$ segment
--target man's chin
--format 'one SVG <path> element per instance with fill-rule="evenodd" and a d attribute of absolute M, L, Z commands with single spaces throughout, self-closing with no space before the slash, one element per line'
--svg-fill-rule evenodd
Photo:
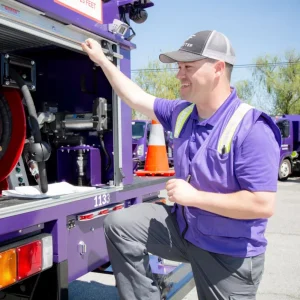
<path fill-rule="evenodd" d="M 189 97 L 190 98 L 188 94 L 189 93 L 182 93 L 181 91 L 180 96 L 182 100 L 184 100 L 189 101 Z"/>

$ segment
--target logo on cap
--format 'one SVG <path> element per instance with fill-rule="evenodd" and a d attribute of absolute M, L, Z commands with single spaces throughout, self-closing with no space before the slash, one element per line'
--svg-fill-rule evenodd
<path fill-rule="evenodd" d="M 187 42 L 192 39 L 197 35 L 194 34 L 189 37 L 188 38 L 184 43 L 182 47 L 185 47 L 190 48 L 194 46 L 194 44 L 190 43 Z"/>

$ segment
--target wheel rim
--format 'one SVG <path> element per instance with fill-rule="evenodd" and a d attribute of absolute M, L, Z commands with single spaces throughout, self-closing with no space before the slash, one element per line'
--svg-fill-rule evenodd
<path fill-rule="evenodd" d="M 281 171 L 281 176 L 284 177 L 288 177 L 289 173 L 289 166 L 288 162 L 283 162 L 281 166 L 280 173 Z"/>

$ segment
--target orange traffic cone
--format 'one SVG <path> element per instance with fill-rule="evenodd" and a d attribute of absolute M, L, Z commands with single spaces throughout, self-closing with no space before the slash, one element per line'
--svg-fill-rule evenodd
<path fill-rule="evenodd" d="M 165 140 L 164 133 L 162 125 L 158 122 L 152 119 L 152 124 L 150 134 L 148 148 L 144 170 L 139 170 L 135 172 L 137 176 L 173 176 L 175 173 L 175 171 L 169 169 L 168 157 L 167 156 Z"/>

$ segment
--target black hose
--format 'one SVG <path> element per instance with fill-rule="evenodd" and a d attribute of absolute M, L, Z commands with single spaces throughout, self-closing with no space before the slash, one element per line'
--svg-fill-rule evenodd
<path fill-rule="evenodd" d="M 30 124 L 35 144 L 36 143 L 42 143 L 42 138 L 37 118 L 37 115 L 34 103 L 29 90 L 27 86 L 21 76 L 12 68 L 10 68 L 10 73 L 11 77 L 15 80 L 19 87 L 25 99 L 30 119 Z M 48 185 L 46 169 L 45 163 L 43 160 L 42 162 L 38 162 L 39 175 L 40 181 L 40 188 L 42 193 L 46 193 L 48 190 Z"/>
<path fill-rule="evenodd" d="M 106 167 L 105 170 L 106 172 L 111 166 L 111 159 L 108 153 L 107 154 L 107 150 L 106 150 L 103 138 L 103 134 L 101 132 L 99 135 L 100 145 L 107 159 L 107 163 L 108 162 Z"/>

